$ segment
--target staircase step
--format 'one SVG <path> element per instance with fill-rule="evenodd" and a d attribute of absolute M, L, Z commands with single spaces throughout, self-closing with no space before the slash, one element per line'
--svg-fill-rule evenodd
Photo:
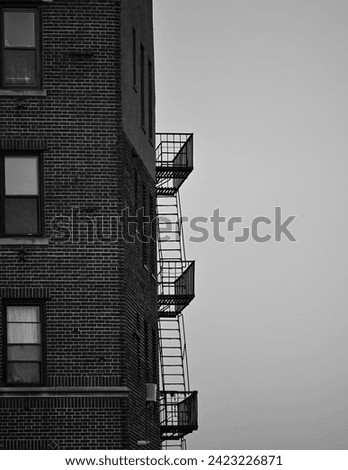
<path fill-rule="evenodd" d="M 174 377 L 182 377 L 182 374 L 167 374 L 167 376 Z"/>
<path fill-rule="evenodd" d="M 170 364 L 164 364 L 164 365 L 166 368 L 171 367 L 181 368 L 183 369 L 182 365 L 180 364 L 174 364 L 176 365 Z M 171 375 L 170 372 L 169 375 Z"/>
<path fill-rule="evenodd" d="M 165 212 L 165 213 L 156 214 L 159 216 L 167 216 L 169 215 L 178 216 L 178 213 L 169 213 Z M 169 223 L 171 222 L 166 222 Z"/>
<path fill-rule="evenodd" d="M 171 383 L 173 382 L 164 382 L 164 384 L 168 386 L 169 385 L 176 385 L 174 386 L 180 385 L 184 385 L 184 382 L 176 383 L 178 382 L 173 383 L 175 382 Z"/>
<path fill-rule="evenodd" d="M 180 231 L 178 230 L 160 230 L 159 234 L 160 232 L 160 234 L 169 233 L 180 234 Z"/>
<path fill-rule="evenodd" d="M 175 331 L 179 333 L 180 329 L 178 327 L 176 328 L 172 327 L 174 328 L 169 328 L 168 322 L 169 323 L 170 321 L 171 320 L 167 321 L 165 325 L 166 327 L 161 328 L 161 331 L 173 331 L 171 332 Z M 162 319 L 161 321 L 163 321 Z"/>
<path fill-rule="evenodd" d="M 179 226 L 180 225 L 176 218 L 175 220 L 168 220 L 162 221 L 158 220 L 158 225 L 159 227 L 164 226 L 168 227 L 169 229 L 169 225 L 173 226 L 175 225 Z M 157 215 L 160 216 L 160 214 Z"/>
<path fill-rule="evenodd" d="M 178 251 L 178 249 L 169 249 L 166 248 L 166 249 L 162 251 Z M 171 260 L 167 260 L 165 261 L 169 261 Z"/>

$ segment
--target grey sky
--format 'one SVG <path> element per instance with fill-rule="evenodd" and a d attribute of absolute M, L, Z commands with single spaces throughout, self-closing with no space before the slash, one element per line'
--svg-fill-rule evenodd
<path fill-rule="evenodd" d="M 348 249 L 347 245 L 348 79 L 348 1 L 340 0 L 154 0 L 155 22 L 157 99 L 157 131 L 195 132 L 195 170 L 181 190 L 185 216 L 210 216 L 217 207 L 225 217 L 241 216 L 248 225 L 254 216 L 264 215 L 273 218 L 274 206 L 282 206 L 284 217 L 298 215 L 290 227 L 298 242 L 234 243 L 232 234 L 226 234 L 226 243 L 218 243 L 211 238 L 205 243 L 187 243 L 188 257 L 197 260 L 196 299 L 185 312 L 192 388 L 199 390 L 200 430 L 188 439 L 190 449 L 348 449 Z M 187 238 L 193 233 L 187 228 Z"/>

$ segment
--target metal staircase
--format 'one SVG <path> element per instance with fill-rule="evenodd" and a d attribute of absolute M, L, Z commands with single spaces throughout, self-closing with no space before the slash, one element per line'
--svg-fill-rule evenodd
<path fill-rule="evenodd" d="M 186 257 L 181 218 L 181 206 L 179 192 L 179 188 L 193 169 L 193 134 L 165 134 L 157 134 L 156 157 L 157 216 L 158 226 L 158 291 L 159 335 L 161 380 L 160 402 L 161 432 L 164 448 L 173 448 L 173 446 L 184 448 L 186 435 L 198 428 L 197 419 L 197 393 L 190 390 L 183 309 L 194 299 L 194 261 L 187 261 Z"/>

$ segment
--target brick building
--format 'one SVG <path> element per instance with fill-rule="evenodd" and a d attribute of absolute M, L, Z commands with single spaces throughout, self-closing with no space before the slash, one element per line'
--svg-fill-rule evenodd
<path fill-rule="evenodd" d="M 135 449 L 140 448 L 155 449 L 160 447 L 159 404 L 154 400 L 156 389 L 150 384 L 158 384 L 158 350 L 156 256 L 154 243 L 144 243 L 142 231 L 134 216 L 143 206 L 147 217 L 155 212 L 155 135 L 152 0 L 9 0 L 0 2 L 1 14 L 0 120 L 1 190 L 0 284 L 2 329 L 0 400 L 0 445 L 2 449 Z"/>
<path fill-rule="evenodd" d="M 182 311 L 194 297 L 194 262 L 184 260 L 178 190 L 193 168 L 193 138 L 191 134 L 155 134 L 155 102 L 152 0 L 0 0 L 1 20 L 0 91 L 0 306 L 1 310 L 0 449 L 156 449 L 178 444 L 183 449 L 185 436 L 197 428 L 197 392 L 190 392 Z M 157 216 L 166 218 L 154 224 L 157 200 Z M 159 235 L 156 250 L 156 227 Z"/>

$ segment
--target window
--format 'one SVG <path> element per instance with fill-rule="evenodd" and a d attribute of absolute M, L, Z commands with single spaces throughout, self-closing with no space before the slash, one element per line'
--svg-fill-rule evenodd
<path fill-rule="evenodd" d="M 36 236 L 41 235 L 41 209 L 40 168 L 40 155 L 20 155 L 4 154 L 2 160 L 1 184 L 2 190 L 1 231 L 3 236 Z"/>
<path fill-rule="evenodd" d="M 137 82 L 137 46 L 136 35 L 136 31 L 133 27 L 132 32 L 132 43 L 133 53 L 132 51 L 133 57 L 133 86 L 136 90 Z"/>
<path fill-rule="evenodd" d="M 1 67 L 1 85 L 5 88 L 38 88 L 40 85 L 39 75 L 40 63 L 39 18 L 38 9 L 22 8 L 2 8 L 2 36 Z"/>
<path fill-rule="evenodd" d="M 153 89 L 153 68 L 152 64 L 150 60 L 148 60 L 148 120 L 149 138 L 150 142 L 153 142 Z"/>
<path fill-rule="evenodd" d="M 142 188 L 142 226 L 141 228 L 142 246 L 143 262 L 144 266 L 148 267 L 148 228 L 149 224 L 148 223 L 147 202 L 147 197 L 145 185 L 143 185 Z"/>
<path fill-rule="evenodd" d="M 141 343 L 140 324 L 140 316 L 138 312 L 137 311 L 136 331 L 136 335 L 135 333 L 136 339 L 137 359 L 137 370 L 139 377 L 141 374 Z"/>
<path fill-rule="evenodd" d="M 7 301 L 4 305 L 5 347 L 4 356 L 6 365 L 4 369 L 5 376 L 4 380 L 7 385 L 15 385 L 34 384 L 39 385 L 43 383 L 43 329 L 42 325 L 43 309 L 43 304 L 39 302 L 11 303 Z"/>
<path fill-rule="evenodd" d="M 139 179 L 137 170 L 134 170 L 134 202 L 135 214 L 137 215 L 138 206 L 139 200 L 138 202 L 139 194 Z"/>
<path fill-rule="evenodd" d="M 155 208 L 153 196 L 149 195 L 149 204 L 150 226 L 150 264 L 151 272 L 156 275 L 156 223 Z"/>
<path fill-rule="evenodd" d="M 140 66 L 141 70 L 140 79 L 140 90 L 141 110 L 141 125 L 144 131 L 145 131 L 145 52 L 144 48 L 141 44 L 140 47 Z"/>
<path fill-rule="evenodd" d="M 145 319 L 144 324 L 144 353 L 145 373 L 145 380 L 147 383 L 150 379 L 149 368 L 149 330 L 147 321 Z"/>
<path fill-rule="evenodd" d="M 157 333 L 155 329 L 152 329 L 152 367 L 153 383 L 157 382 L 157 377 L 158 359 L 157 344 L 158 340 L 157 337 Z"/>

